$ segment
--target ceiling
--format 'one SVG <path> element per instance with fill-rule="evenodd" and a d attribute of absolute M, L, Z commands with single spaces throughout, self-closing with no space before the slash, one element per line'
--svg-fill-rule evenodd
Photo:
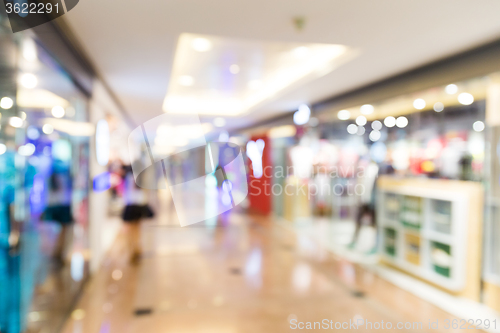
<path fill-rule="evenodd" d="M 323 76 L 293 87 L 236 117 L 227 117 L 227 128 L 231 129 L 248 126 L 283 113 L 294 111 L 299 104 L 316 102 L 488 42 L 500 37 L 499 2 L 495 0 L 465 0 L 419 1 L 383 0 L 379 1 L 357 0 L 346 1 L 332 0 L 284 0 L 266 1 L 262 0 L 244 1 L 214 0 L 151 0 L 145 1 L 119 0 L 85 0 L 64 16 L 95 65 L 138 125 L 163 113 L 162 108 L 174 70 L 173 65 L 179 36 L 184 33 L 216 36 L 227 41 L 258 41 L 263 43 L 318 44 L 338 44 L 357 51 L 357 55 Z M 294 17 L 304 17 L 303 30 L 298 30 L 294 24 Z M 211 121 L 211 117 L 201 115 L 202 122 Z"/>

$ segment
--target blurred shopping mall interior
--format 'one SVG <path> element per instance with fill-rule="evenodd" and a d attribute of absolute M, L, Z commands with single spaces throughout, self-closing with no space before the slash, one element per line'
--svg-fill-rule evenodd
<path fill-rule="evenodd" d="M 399 1 L 393 0 L 158 1 L 106 0 L 4 0 L 0 5 L 0 333 L 250 333 L 310 330 L 437 332 L 500 332 L 500 19 L 500 1 L 488 0 Z"/>

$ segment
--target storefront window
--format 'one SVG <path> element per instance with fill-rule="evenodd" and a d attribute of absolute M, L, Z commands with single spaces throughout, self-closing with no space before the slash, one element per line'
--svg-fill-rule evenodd
<path fill-rule="evenodd" d="M 1 192 L 0 223 L 1 248 L 0 269 L 0 289 L 9 291 L 0 295 L 0 331 L 9 333 L 30 330 L 58 331 L 66 316 L 66 309 L 70 307 L 88 274 L 89 243 L 88 238 L 88 189 L 89 138 L 94 132 L 93 126 L 88 123 L 87 98 L 80 92 L 66 72 L 32 35 L 25 33 L 12 34 L 7 30 L 0 30 L 0 62 L 9 75 L 0 77 L 1 119 L 0 146 L 0 186 Z"/>

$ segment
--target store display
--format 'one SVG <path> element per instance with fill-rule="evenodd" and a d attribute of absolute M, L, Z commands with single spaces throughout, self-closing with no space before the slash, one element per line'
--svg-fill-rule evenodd
<path fill-rule="evenodd" d="M 452 292 L 474 300 L 479 300 L 481 275 L 477 272 L 481 259 L 481 217 L 483 206 L 483 189 L 479 183 L 447 180 L 421 179 L 405 179 L 381 176 L 378 181 L 379 200 L 377 204 L 378 227 L 383 238 L 379 250 L 384 261 L 399 268 Z M 400 208 L 399 220 L 395 218 L 398 204 Z"/>

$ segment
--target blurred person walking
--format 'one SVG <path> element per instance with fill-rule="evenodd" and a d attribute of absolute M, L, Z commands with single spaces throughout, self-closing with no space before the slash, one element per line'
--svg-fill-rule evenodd
<path fill-rule="evenodd" d="M 373 161 L 369 160 L 367 164 L 360 166 L 361 171 L 361 175 L 359 175 L 357 186 L 361 185 L 362 189 L 362 192 L 359 198 L 359 207 L 355 223 L 355 230 L 352 241 L 349 247 L 354 248 L 358 239 L 361 228 L 364 224 L 366 224 L 376 228 L 375 200 L 376 190 L 376 183 L 379 172 L 379 166 Z M 370 252 L 376 252 L 376 246 L 375 246 Z"/>
<path fill-rule="evenodd" d="M 130 262 L 133 264 L 137 264 L 140 260 L 142 255 L 141 238 L 141 221 L 146 218 L 151 218 L 155 215 L 147 203 L 147 196 L 145 191 L 136 185 L 131 166 L 122 166 L 122 172 L 124 183 L 124 195 L 125 205 L 122 217 L 127 226 L 126 231 L 128 240 L 128 244 L 130 252 Z"/>
<path fill-rule="evenodd" d="M 49 188 L 48 205 L 41 217 L 42 220 L 55 222 L 59 224 L 61 228 L 52 255 L 55 260 L 61 264 L 64 264 L 64 255 L 69 243 L 71 239 L 70 234 L 74 220 L 71 207 L 72 191 L 72 182 L 69 167 L 62 162 L 55 160 L 52 168 L 52 172 L 49 181 Z"/>

